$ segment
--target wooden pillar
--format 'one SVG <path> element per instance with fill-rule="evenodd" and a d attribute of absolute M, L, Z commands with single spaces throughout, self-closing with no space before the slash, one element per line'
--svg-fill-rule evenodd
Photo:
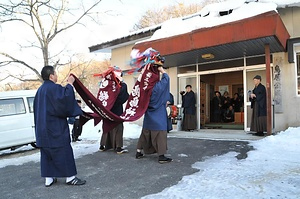
<path fill-rule="evenodd" d="M 272 114 L 271 107 L 272 109 L 271 90 L 271 75 L 270 58 L 270 48 L 269 44 L 266 44 L 265 47 L 265 54 L 266 72 L 266 88 L 267 106 L 267 135 L 271 135 L 272 133 Z"/>

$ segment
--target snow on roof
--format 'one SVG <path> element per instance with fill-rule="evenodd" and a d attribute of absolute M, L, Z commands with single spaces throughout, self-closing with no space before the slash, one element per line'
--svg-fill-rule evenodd
<path fill-rule="evenodd" d="M 278 0 L 229 0 L 227 1 L 210 4 L 206 6 L 200 11 L 190 16 L 191 17 L 176 18 L 165 21 L 161 26 L 161 28 L 154 33 L 151 38 L 137 42 L 138 43 L 142 42 L 155 40 L 182 34 L 190 32 L 197 29 L 212 27 L 223 24 L 248 18 L 264 13 L 271 11 L 277 11 L 277 7 L 300 6 L 300 0 L 284 0 L 286 1 Z"/>
<path fill-rule="evenodd" d="M 130 37 L 136 35 L 141 34 L 150 30 L 154 30 L 161 26 L 161 28 L 155 31 L 153 35 L 149 38 L 144 40 L 136 41 L 131 41 L 134 42 L 139 43 L 169 37 L 182 34 L 198 29 L 210 27 L 232 22 L 251 17 L 264 13 L 271 11 L 277 11 L 277 8 L 296 7 L 294 6 L 300 7 L 300 0 L 227 0 L 227 1 L 216 3 L 210 4 L 206 6 L 200 11 L 194 14 L 187 16 L 179 18 L 174 18 L 166 21 L 160 24 L 156 25 L 132 32 L 120 38 L 117 38 L 110 41 L 102 42 L 105 43 L 109 43 L 116 40 L 123 38 Z"/>

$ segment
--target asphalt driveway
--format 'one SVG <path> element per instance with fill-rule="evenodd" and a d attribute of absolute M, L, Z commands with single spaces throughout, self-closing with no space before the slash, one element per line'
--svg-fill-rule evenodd
<path fill-rule="evenodd" d="M 182 138 L 168 138 L 168 152 L 167 156 L 173 157 L 173 162 L 165 164 L 159 164 L 157 161 L 157 155 L 147 155 L 142 159 L 135 159 L 135 150 L 137 139 L 132 139 L 124 141 L 129 153 L 119 155 L 111 151 L 93 153 L 76 159 L 78 173 L 77 177 L 87 180 L 86 184 L 82 186 L 70 186 L 65 184 L 65 178 L 58 179 L 59 182 L 47 188 L 44 185 L 44 179 L 40 177 L 40 167 L 39 163 L 30 162 L 19 166 L 8 166 L 0 169 L 0 188 L 1 198 L 12 199 L 38 199 L 42 198 L 46 199 L 59 198 L 88 198 L 86 199 L 103 198 L 121 199 L 125 198 L 132 199 L 159 192 L 166 188 L 176 184 L 181 180 L 183 176 L 192 174 L 198 171 L 190 166 L 196 162 L 203 161 L 210 157 L 224 154 L 230 151 L 235 151 L 239 153 L 237 159 L 242 159 L 247 157 L 247 152 L 253 148 L 245 141 L 235 141 L 213 140 Z M 0 156 L 0 162 L 3 157 Z"/>

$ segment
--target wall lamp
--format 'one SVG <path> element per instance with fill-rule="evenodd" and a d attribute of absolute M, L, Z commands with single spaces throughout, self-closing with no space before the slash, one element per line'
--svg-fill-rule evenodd
<path fill-rule="evenodd" d="M 209 53 L 205 54 L 203 54 L 200 56 L 204 59 L 213 59 L 215 56 L 213 54 Z"/>

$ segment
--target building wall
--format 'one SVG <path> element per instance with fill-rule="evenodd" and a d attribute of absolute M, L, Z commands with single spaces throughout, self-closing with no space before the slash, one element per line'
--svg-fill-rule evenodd
<path fill-rule="evenodd" d="M 294 8 L 290 8 L 278 9 L 278 13 L 279 13 L 281 18 L 287 29 L 291 37 L 292 38 L 299 37 L 300 35 L 300 28 L 299 24 L 300 18 L 300 7 L 292 7 Z"/>
<path fill-rule="evenodd" d="M 130 64 L 129 66 L 130 60 L 130 56 L 133 45 L 131 44 L 124 47 L 117 48 L 112 50 L 111 59 L 112 66 L 113 65 L 119 66 L 122 70 L 124 70 L 130 69 Z"/>
<path fill-rule="evenodd" d="M 170 91 L 172 94 L 174 98 L 174 104 L 177 105 L 178 103 L 178 97 L 179 95 L 177 86 L 178 84 L 177 71 L 177 67 L 172 67 L 166 70 L 170 78 Z"/>
<path fill-rule="evenodd" d="M 300 114 L 299 110 L 300 102 L 300 96 L 297 95 L 297 90 L 296 67 L 296 63 L 288 63 L 288 53 L 283 52 L 281 53 L 273 53 L 273 64 L 274 62 L 273 70 L 276 65 L 279 65 L 280 69 L 281 77 L 282 89 L 280 94 L 282 95 L 282 112 L 277 112 L 275 109 L 275 131 L 279 131 L 287 129 L 289 127 L 293 127 L 300 126 Z M 300 28 L 299 24 L 300 18 L 300 7 L 295 7 L 293 8 L 289 8 L 279 9 L 278 11 L 291 37 L 291 38 L 295 38 L 300 37 Z M 294 51 L 296 52 L 300 52 L 300 47 L 295 46 Z M 272 89 L 273 97 L 274 99 L 276 94 Z M 273 89 L 275 89 L 274 84 L 273 85 Z"/>
<path fill-rule="evenodd" d="M 288 63 L 287 59 L 288 61 L 287 53 L 277 53 L 273 55 L 273 60 L 278 59 L 282 60 L 281 74 L 282 76 L 282 106 L 283 112 L 281 113 L 276 113 L 275 111 L 275 122 L 276 126 L 275 131 L 279 131 L 287 129 L 289 127 L 293 127 L 300 126 L 300 114 L 299 110 L 300 102 L 300 96 L 297 95 L 296 90 L 296 70 L 295 63 Z"/>
<path fill-rule="evenodd" d="M 291 126 L 300 126 L 300 113 L 299 109 L 300 101 L 300 96 L 297 95 L 296 90 L 297 83 L 296 80 L 296 68 L 295 63 L 289 63 L 287 57 L 287 52 L 283 52 L 279 53 L 273 53 L 273 62 L 275 66 L 278 61 L 280 62 L 281 82 L 282 89 L 279 93 L 281 94 L 282 111 L 275 110 L 275 119 L 275 127 L 274 131 L 276 132 L 284 130 Z M 293 8 L 289 8 L 279 9 L 278 11 L 291 37 L 291 38 L 295 38 L 300 37 L 300 28 L 299 24 L 300 18 L 300 7 L 295 7 Z M 117 48 L 112 50 L 111 61 L 112 65 L 116 65 L 125 70 L 129 69 L 130 54 L 133 46 L 131 44 L 124 47 Z M 177 75 L 178 71 L 178 67 L 172 67 L 166 70 L 170 77 L 170 91 L 174 97 L 174 103 L 178 104 L 180 100 L 177 98 L 179 97 L 178 90 L 179 83 Z M 133 75 L 125 75 L 124 80 L 128 86 L 128 90 L 130 93 L 136 80 L 138 73 Z M 247 86 L 249 89 L 253 89 L 253 84 L 252 80 L 253 73 L 248 73 L 251 77 L 247 75 Z M 277 97 L 275 94 L 279 94 L 274 92 L 274 83 L 272 86 L 272 93 L 273 99 Z M 142 125 L 143 117 L 137 121 L 133 122 Z M 265 82 L 265 73 L 262 71 L 263 85 Z M 300 47 L 296 48 L 293 50 L 300 52 Z M 224 85 L 226 82 L 219 82 L 218 85 Z M 274 78 L 274 74 L 270 77 Z M 242 80 L 238 79 L 237 81 L 239 82 Z M 232 94 L 231 90 L 229 94 Z M 274 65 L 273 68 L 274 71 Z"/>

